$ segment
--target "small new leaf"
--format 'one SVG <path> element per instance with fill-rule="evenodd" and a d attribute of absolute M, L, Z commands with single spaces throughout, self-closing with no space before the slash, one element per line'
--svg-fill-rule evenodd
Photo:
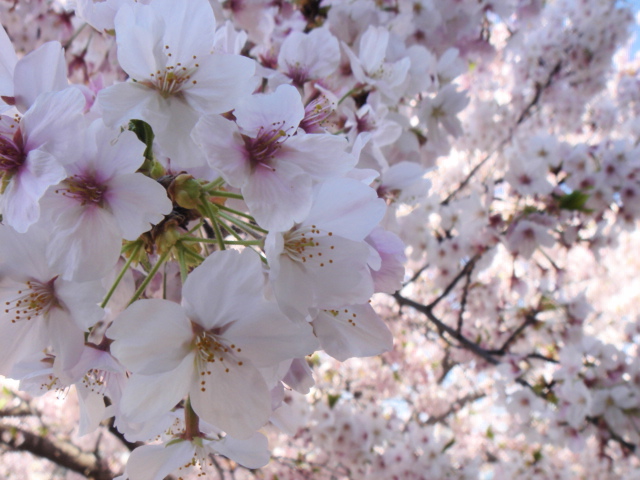
<path fill-rule="evenodd" d="M 559 209 L 562 209 L 574 211 L 579 211 L 589 213 L 593 211 L 584 207 L 586 203 L 590 196 L 587 194 L 578 190 L 574 191 L 558 198 Z"/>

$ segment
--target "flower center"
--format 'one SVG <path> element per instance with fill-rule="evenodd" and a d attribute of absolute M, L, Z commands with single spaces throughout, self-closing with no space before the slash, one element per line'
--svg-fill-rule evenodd
<path fill-rule="evenodd" d="M 4 116 L 0 118 L 4 124 L 7 120 L 11 123 L 8 128 L 3 125 L 0 129 L 0 176 L 2 179 L 2 184 L 0 189 L 0 193 L 4 193 L 7 186 L 12 177 L 16 174 L 24 163 L 26 159 L 23 149 L 23 141 L 21 132 L 19 127 L 15 127 L 20 123 L 17 119 L 14 119 Z"/>
<path fill-rule="evenodd" d="M 294 261 L 306 264 L 310 262 L 319 266 L 323 267 L 328 264 L 333 264 L 333 259 L 330 258 L 330 253 L 335 250 L 335 246 L 330 244 L 333 232 L 321 232 L 315 224 L 310 227 L 307 226 L 298 228 L 284 234 L 284 253 Z"/>
<path fill-rule="evenodd" d="M 90 391 L 104 396 L 107 390 L 109 379 L 112 375 L 110 372 L 96 368 L 92 368 L 86 372 L 81 381 L 81 385 Z"/>
<path fill-rule="evenodd" d="M 197 351 L 196 360 L 196 367 L 200 376 L 200 390 L 205 393 L 207 386 L 207 378 L 212 375 L 212 368 L 222 369 L 225 374 L 230 372 L 230 365 L 243 366 L 243 361 L 237 359 L 237 355 L 243 350 L 234 344 L 226 345 L 223 339 L 212 333 L 204 330 L 198 324 L 193 324 L 194 330 L 199 331 L 196 335 L 194 342 L 194 346 Z"/>
<path fill-rule="evenodd" d="M 9 315 L 11 323 L 16 323 L 23 320 L 28 321 L 35 317 L 47 315 L 52 308 L 60 306 L 55 295 L 54 284 L 55 278 L 44 284 L 35 280 L 26 281 L 25 288 L 16 291 L 9 299 L 5 301 L 5 314 Z"/>
<path fill-rule="evenodd" d="M 275 158 L 277 152 L 289 136 L 283 128 L 285 122 L 277 122 L 272 125 L 270 129 L 260 128 L 258 135 L 254 138 L 244 135 L 242 136 L 252 169 L 253 170 L 259 166 L 266 167 L 275 171 L 270 164 L 272 159 Z"/>
<path fill-rule="evenodd" d="M 305 108 L 305 115 L 299 126 L 307 133 L 323 133 L 322 125 L 333 112 L 334 108 L 333 103 L 325 96 L 323 95 L 311 101 Z"/>
<path fill-rule="evenodd" d="M 165 67 L 149 74 L 149 80 L 139 81 L 135 79 L 133 81 L 154 89 L 164 98 L 179 94 L 183 89 L 197 84 L 197 80 L 193 80 L 192 77 L 200 65 L 195 62 L 197 56 L 193 55 L 189 65 L 185 65 L 181 62 L 177 62 L 172 58 L 173 54 L 169 45 L 165 45 L 163 51 L 165 58 Z"/>
<path fill-rule="evenodd" d="M 74 175 L 62 182 L 64 188 L 55 189 L 55 193 L 60 194 L 64 196 L 78 201 L 82 205 L 95 205 L 102 207 L 105 194 L 107 190 L 107 186 L 100 183 L 92 176 L 88 175 Z"/>

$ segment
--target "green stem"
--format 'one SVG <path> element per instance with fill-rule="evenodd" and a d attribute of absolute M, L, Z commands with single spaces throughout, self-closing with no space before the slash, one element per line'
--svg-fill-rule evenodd
<path fill-rule="evenodd" d="M 256 246 L 260 246 L 264 244 L 263 240 L 245 240 L 233 241 L 229 240 L 224 242 L 226 243 L 224 244 L 231 245 Z"/>
<path fill-rule="evenodd" d="M 222 177 L 218 177 L 217 179 L 202 186 L 204 187 L 201 187 L 205 190 L 215 189 L 220 187 L 224 184 L 224 180 Z"/>
<path fill-rule="evenodd" d="M 252 216 L 248 214 L 231 208 L 224 205 L 218 205 L 218 209 L 219 208 L 223 210 L 245 218 L 250 221 L 255 221 L 255 220 Z"/>
<path fill-rule="evenodd" d="M 166 260 L 170 253 L 170 248 L 160 256 L 156 263 L 152 268 L 147 276 L 136 291 L 131 299 L 128 304 L 130 305 L 139 298 L 153 278 L 158 271 L 160 267 Z"/>
<path fill-rule="evenodd" d="M 214 229 L 215 235 L 215 240 L 217 240 L 220 250 L 224 250 L 226 249 L 225 244 L 217 217 L 212 218 L 212 225 Z"/>
<path fill-rule="evenodd" d="M 216 239 L 203 238 L 197 237 L 182 237 L 179 241 L 186 243 L 197 243 L 216 244 L 218 243 Z M 231 240 L 226 240 L 223 242 L 227 245 L 246 245 L 244 246 L 253 245 L 262 245 L 264 241 L 260 240 L 246 240 L 238 239 L 237 241 Z"/>
<path fill-rule="evenodd" d="M 71 44 L 84 29 L 89 24 L 85 23 L 78 28 L 68 40 L 63 47 L 64 49 L 68 49 Z"/>
<path fill-rule="evenodd" d="M 354 88 L 350 90 L 344 95 L 339 99 L 338 104 L 339 105 L 347 98 L 360 89 L 360 87 L 354 87 Z"/>
<path fill-rule="evenodd" d="M 125 264 L 119 273 L 109 291 L 100 306 L 101 308 L 105 308 L 105 307 L 120 283 L 126 272 L 130 266 L 132 262 L 137 255 L 142 246 L 142 242 L 138 242 L 131 253 Z"/>
<path fill-rule="evenodd" d="M 210 196 L 221 197 L 237 199 L 243 200 L 243 196 L 240 194 L 229 192 L 217 190 L 207 190 L 207 194 Z"/>
<path fill-rule="evenodd" d="M 222 237 L 222 233 L 218 221 L 218 216 L 220 213 L 217 207 L 214 209 L 213 205 L 205 198 L 205 195 L 201 195 L 201 203 L 202 207 L 205 212 L 206 216 L 210 219 L 215 233 L 216 241 L 218 245 L 221 250 L 225 250 L 224 242 Z"/>
<path fill-rule="evenodd" d="M 189 249 L 183 247 L 184 254 L 187 256 L 189 256 L 200 262 L 203 262 L 205 258 Z"/>
<path fill-rule="evenodd" d="M 203 224 L 203 223 L 202 219 L 197 225 L 188 232 L 190 234 L 194 234 L 197 230 L 201 228 Z"/>
<path fill-rule="evenodd" d="M 183 285 L 186 280 L 188 273 L 185 256 L 184 251 L 185 253 L 185 249 L 182 245 L 178 244 L 177 245 L 178 254 L 178 258 L 180 269 L 181 281 Z"/>
<path fill-rule="evenodd" d="M 239 241 L 242 241 L 243 239 L 232 227 L 223 222 L 219 218 L 219 221 L 231 235 Z"/>
<path fill-rule="evenodd" d="M 219 216 L 232 223 L 240 228 L 246 232 L 256 237 L 263 236 L 255 232 L 259 232 L 262 234 L 266 234 L 269 232 L 263 229 L 259 226 L 250 224 L 241 220 L 235 218 L 223 212 L 219 212 Z"/>

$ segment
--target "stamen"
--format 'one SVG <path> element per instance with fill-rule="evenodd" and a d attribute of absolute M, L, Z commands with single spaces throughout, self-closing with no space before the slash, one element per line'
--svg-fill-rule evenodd
<path fill-rule="evenodd" d="M 17 291 L 15 297 L 5 301 L 5 308 L 4 312 L 9 315 L 11 323 L 16 323 L 19 321 L 28 321 L 36 317 L 48 314 L 51 309 L 60 306 L 56 298 L 53 285 L 55 278 L 46 283 L 43 283 L 33 280 L 26 281 L 25 288 Z"/>
<path fill-rule="evenodd" d="M 207 386 L 207 378 L 212 375 L 211 369 L 215 367 L 224 369 L 224 373 L 230 373 L 229 365 L 234 363 L 238 366 L 242 366 L 243 362 L 237 359 L 236 354 L 241 352 L 241 348 L 237 348 L 235 344 L 226 345 L 223 340 L 216 335 L 210 332 L 202 330 L 198 325 L 193 325 L 194 330 L 198 332 L 194 342 L 195 349 L 197 350 L 196 362 L 200 377 L 200 390 L 205 393 Z"/>
<path fill-rule="evenodd" d="M 244 135 L 243 139 L 250 161 L 252 169 L 262 166 L 276 171 L 270 164 L 272 159 L 276 157 L 276 152 L 281 148 L 283 143 L 291 136 L 287 131 L 291 131 L 295 127 L 289 127 L 284 131 L 285 121 L 273 123 L 272 128 L 268 129 L 261 127 L 255 139 Z"/>
<path fill-rule="evenodd" d="M 327 252 L 324 247 L 325 241 L 330 244 L 330 237 L 334 234 L 331 232 L 323 232 L 314 225 L 310 227 L 301 227 L 289 232 L 284 235 L 284 254 L 288 255 L 291 260 L 305 264 L 315 258 L 317 262 L 312 264 L 315 266 L 324 267 L 328 264 L 333 264 L 333 258 L 327 258 L 326 254 L 332 252 Z M 335 250 L 335 245 L 328 244 L 329 250 Z M 321 250 L 320 238 L 323 241 Z"/>
<path fill-rule="evenodd" d="M 94 204 L 102 207 L 104 196 L 107 190 L 107 186 L 101 184 L 93 177 L 89 175 L 74 175 L 62 182 L 65 187 L 54 190 L 56 194 L 60 194 L 69 198 L 73 198 L 81 203 L 81 205 Z"/>

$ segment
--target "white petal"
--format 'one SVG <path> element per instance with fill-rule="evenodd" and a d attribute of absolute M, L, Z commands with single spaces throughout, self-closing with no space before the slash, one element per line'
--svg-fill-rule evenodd
<path fill-rule="evenodd" d="M 383 200 L 378 198 L 374 190 L 358 181 L 347 178 L 342 178 L 324 182 L 318 189 L 314 203 L 304 224 L 309 225 L 314 224 L 319 226 L 323 229 L 345 238 L 358 241 L 363 240 L 382 219 L 386 210 L 386 206 Z"/>
<path fill-rule="evenodd" d="M 129 380 L 124 389 L 120 405 L 123 414 L 128 421 L 145 422 L 152 419 L 157 419 L 171 410 L 182 400 L 189 390 L 189 386 L 195 382 L 194 354 L 189 354 L 175 370 L 154 375 L 133 375 Z"/>
<path fill-rule="evenodd" d="M 191 107 L 203 114 L 223 113 L 234 109 L 244 97 L 248 97 L 256 87 L 254 78 L 255 62 L 251 59 L 238 55 L 214 54 L 203 58 L 199 63 L 199 67 L 191 77 L 189 87 L 183 89 L 185 100 Z"/>
<path fill-rule="evenodd" d="M 239 360 L 229 354 L 224 361 L 208 362 L 207 367 L 212 374 L 205 376 L 206 383 L 203 388 L 198 381 L 194 383 L 190 391 L 191 400 L 194 411 L 204 420 L 238 438 L 247 438 L 251 436 L 268 421 L 271 410 L 271 404 L 269 390 L 259 371 L 248 361 Z"/>
<path fill-rule="evenodd" d="M 306 135 L 297 135 L 287 140 L 278 155 L 278 160 L 292 162 L 309 174 L 319 178 L 342 176 L 354 167 L 358 159 L 345 151 L 348 144 L 345 138 L 339 136 L 326 134 L 308 134 Z"/>
<path fill-rule="evenodd" d="M 387 47 L 389 40 L 389 31 L 384 27 L 369 26 L 365 33 L 361 37 L 359 45 L 359 58 L 364 69 L 369 75 L 374 74 L 381 66 L 385 58 Z"/>
<path fill-rule="evenodd" d="M 234 250 L 226 250 L 212 253 L 204 262 L 190 273 L 183 287 L 183 304 L 190 318 L 201 325 L 206 331 L 216 327 L 224 327 L 235 321 L 242 321 L 245 316 L 244 306 L 252 309 L 253 304 L 260 301 L 263 297 L 263 287 L 264 283 L 261 262 L 256 254 L 250 250 L 246 250 L 241 254 Z"/>
<path fill-rule="evenodd" d="M 26 112 L 40 94 L 48 92 L 53 92 L 65 89 L 68 85 L 66 73 L 67 69 L 61 44 L 55 40 L 44 44 L 18 61 L 15 67 L 14 75 L 16 108 L 22 112 Z"/>
<path fill-rule="evenodd" d="M 256 433 L 251 437 L 244 440 L 240 440 L 228 435 L 220 441 L 208 443 L 206 446 L 247 468 L 254 469 L 265 466 L 270 461 L 270 453 L 266 437 L 260 433 Z"/>
<path fill-rule="evenodd" d="M 146 375 L 150 375 L 175 369 L 189 353 L 193 335 L 190 322 L 181 306 L 173 302 L 158 299 L 148 300 L 143 299 L 135 302 L 116 318 L 113 324 L 107 332 L 107 336 L 115 341 L 111 345 L 111 352 L 129 371 Z"/>
<path fill-rule="evenodd" d="M 207 115 L 198 121 L 193 131 L 192 136 L 202 149 L 210 166 L 220 172 L 226 182 L 235 187 L 240 188 L 245 184 L 250 174 L 250 161 L 238 128 L 236 124 L 218 115 Z"/>
<path fill-rule="evenodd" d="M 282 314 L 275 304 L 261 302 L 251 310 L 247 309 L 245 318 L 241 321 L 233 323 L 225 333 L 224 337 L 243 349 L 242 354 L 251 360 L 256 367 L 266 367 L 275 365 L 282 361 L 311 354 L 317 349 L 318 345 L 308 324 L 300 322 L 292 322 Z"/>
<path fill-rule="evenodd" d="M 162 480 L 168 475 L 177 470 L 182 466 L 189 464 L 195 453 L 195 447 L 188 441 L 182 441 L 169 445 L 146 445 L 136 448 L 131 454 L 128 460 L 126 468 L 126 475 L 129 480 Z"/>
<path fill-rule="evenodd" d="M 388 328 L 375 312 L 369 304 L 360 305 L 338 308 L 334 310 L 320 312 L 313 322 L 313 327 L 323 349 L 330 355 L 340 361 L 344 361 L 352 357 L 363 357 L 379 355 L 391 349 L 393 345 L 393 339 L 392 334 Z"/>
<path fill-rule="evenodd" d="M 311 178 L 303 173 L 297 166 L 286 162 L 278 162 L 272 168 L 264 165 L 258 165 L 245 185 L 241 190 L 252 215 L 261 226 L 269 230 L 284 231 L 292 227 L 294 223 L 302 221 L 308 213 L 311 206 Z"/>
<path fill-rule="evenodd" d="M 118 175 L 131 174 L 135 173 L 144 161 L 144 154 L 145 146 L 133 132 L 107 128 L 98 120 L 93 123 L 88 131 L 88 149 L 91 153 L 87 159 L 96 171 L 96 176 L 100 181 L 104 182 Z"/>
<path fill-rule="evenodd" d="M 0 96 L 13 96 L 14 92 L 14 84 L 13 79 L 14 69 L 18 59 L 13 46 L 4 28 L 0 27 Z"/>
<path fill-rule="evenodd" d="M 102 110 L 105 124 L 112 127 L 117 127 L 125 124 L 132 119 L 144 120 L 152 126 L 154 130 L 165 128 L 170 119 L 162 115 L 160 104 L 164 99 L 154 90 L 141 84 L 130 82 L 116 84 L 100 91 L 97 96 L 97 100 Z"/>
<path fill-rule="evenodd" d="M 167 195 L 165 188 L 154 180 L 142 174 L 136 173 L 127 175 L 121 175 L 109 181 L 109 188 L 105 198 L 116 220 L 122 231 L 123 238 L 127 240 L 135 240 L 140 235 L 162 221 L 165 215 L 171 213 L 173 206 Z"/>
<path fill-rule="evenodd" d="M 172 59 L 177 62 L 185 62 L 192 59 L 194 55 L 198 57 L 208 54 L 213 47 L 216 23 L 211 5 L 207 0 L 191 0 L 184 2 L 175 2 L 175 0 L 154 0 L 151 6 L 163 19 L 164 30 L 162 40 L 169 47 L 168 51 L 172 53 Z"/>
<path fill-rule="evenodd" d="M 114 19 L 116 33 L 118 62 L 122 69 L 133 79 L 142 80 L 146 79 L 164 65 L 158 65 L 155 57 L 162 54 L 156 51 L 162 47 L 158 44 L 162 34 L 163 21 L 155 9 L 140 4 L 126 5 L 121 6 Z"/>
<path fill-rule="evenodd" d="M 279 86 L 273 94 L 259 94 L 249 97 L 238 106 L 234 112 L 238 125 L 245 134 L 255 138 L 260 130 L 270 128 L 275 124 L 282 124 L 282 130 L 292 135 L 304 117 L 304 107 L 298 90 L 293 86 L 284 84 Z"/>
<path fill-rule="evenodd" d="M 21 120 L 20 126 L 25 140 L 25 150 L 30 151 L 43 147 L 55 156 L 59 162 L 69 163 L 68 157 L 73 151 L 77 152 L 82 149 L 82 113 L 85 106 L 85 99 L 81 91 L 75 87 L 69 87 L 60 91 L 41 94 Z"/>
<path fill-rule="evenodd" d="M 47 247 L 47 258 L 52 268 L 59 272 L 65 280 L 86 281 L 101 278 L 114 268 L 119 258 L 121 246 L 121 235 L 117 224 L 112 214 L 99 207 L 87 207 L 76 205 L 70 205 L 62 199 L 57 205 L 67 203 L 66 209 L 58 211 L 54 219 L 54 213 L 49 210 L 48 218 L 54 222 L 55 229 L 52 233 L 49 245 Z M 47 197 L 47 202 L 51 203 L 63 195 L 54 194 Z"/>

